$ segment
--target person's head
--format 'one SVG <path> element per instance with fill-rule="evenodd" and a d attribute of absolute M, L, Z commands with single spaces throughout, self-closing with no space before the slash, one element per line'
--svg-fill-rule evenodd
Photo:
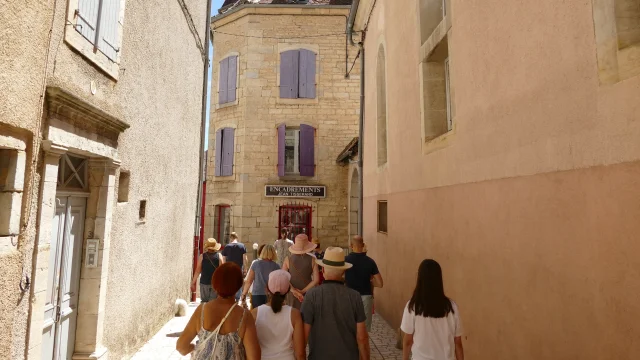
<path fill-rule="evenodd" d="M 275 249 L 273 245 L 268 244 L 263 247 L 263 248 L 260 252 L 259 258 L 263 260 L 273 261 L 273 260 L 277 258 Z"/>
<path fill-rule="evenodd" d="M 325 279 L 329 280 L 333 280 L 340 281 L 343 277 L 346 270 L 352 267 L 352 264 L 346 262 L 345 259 L 344 249 L 337 247 L 328 247 L 325 251 L 324 259 L 320 260 L 317 260 L 318 265 L 322 266 Z"/>
<path fill-rule="evenodd" d="M 287 236 L 288 232 L 286 228 L 282 228 L 280 232 L 280 239 L 285 239 Z"/>
<path fill-rule="evenodd" d="M 238 236 L 236 232 L 231 232 L 230 237 L 231 241 L 234 242 L 238 240 Z"/>
<path fill-rule="evenodd" d="M 263 250 L 266 245 L 267 244 L 263 244 L 258 247 L 257 255 L 258 253 L 258 258 L 260 258 L 260 254 L 261 254 Z"/>
<path fill-rule="evenodd" d="M 281 270 L 275 270 L 270 273 L 267 286 L 267 291 L 270 297 L 270 304 L 272 309 L 275 313 L 279 313 L 281 310 L 286 296 L 290 289 L 290 285 L 291 275 L 287 271 Z"/>
<path fill-rule="evenodd" d="M 243 284 L 243 276 L 242 271 L 239 266 L 232 262 L 228 262 L 219 266 L 215 271 L 212 277 L 212 287 L 220 297 L 225 298 L 234 297 Z"/>
<path fill-rule="evenodd" d="M 359 235 L 357 235 L 352 238 L 351 247 L 354 252 L 364 252 L 365 245 L 364 242 L 363 237 Z"/>
<path fill-rule="evenodd" d="M 220 250 L 221 246 L 221 244 L 217 242 L 215 238 L 209 238 L 204 242 L 203 247 L 204 252 L 216 252 Z"/>
<path fill-rule="evenodd" d="M 451 301 L 445 296 L 442 277 L 442 271 L 440 266 L 435 260 L 429 259 L 425 259 L 419 266 L 417 282 L 411 299 L 409 303 L 409 310 L 420 316 L 436 318 L 441 318 L 446 316 L 453 311 Z"/>

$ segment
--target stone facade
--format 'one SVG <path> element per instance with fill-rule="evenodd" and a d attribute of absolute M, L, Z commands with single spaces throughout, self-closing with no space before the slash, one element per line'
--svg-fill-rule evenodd
<path fill-rule="evenodd" d="M 61 1 L 9 2 L 0 13 L 0 151 L 0 301 L 0 359 L 46 359 L 47 316 L 55 315 L 51 300 L 57 283 L 64 290 L 67 282 L 57 280 L 60 261 L 69 261 L 71 311 L 60 314 L 60 319 L 73 318 L 69 332 L 61 330 L 70 342 L 68 352 L 74 359 L 127 358 L 172 315 L 174 301 L 188 296 L 198 176 L 199 133 L 201 124 L 204 38 L 207 18 L 206 2 L 191 0 L 173 2 L 157 1 L 121 1 L 104 7 L 99 50 L 95 52 L 89 32 L 97 25 L 89 19 L 84 24 L 75 11 L 81 5 L 78 0 Z M 79 229 L 73 241 L 69 239 L 54 220 L 63 218 L 60 211 L 70 199 L 82 205 L 83 212 L 69 212 L 69 233 Z M 63 257 L 56 256 L 57 241 L 71 246 Z M 76 164 L 77 179 L 66 161 Z M 146 215 L 140 208 L 144 200 Z M 98 4 L 98 0 L 81 4 Z"/>
<path fill-rule="evenodd" d="M 364 236 L 384 278 L 385 288 L 376 291 L 375 310 L 396 327 L 414 288 L 418 265 L 426 258 L 436 259 L 442 266 L 446 293 L 457 302 L 465 329 L 464 348 L 475 359 L 567 359 L 640 358 L 639 301 L 640 280 L 638 251 L 640 179 L 640 62 L 637 57 L 640 22 L 637 0 L 508 2 L 448 0 L 360 1 L 356 16 L 355 31 L 365 30 Z M 386 94 L 386 164 L 376 160 L 381 129 L 369 125 L 381 118 L 380 94 Z M 387 208 L 387 228 L 379 232 L 377 210 Z M 379 69 L 386 71 L 384 92 L 380 87 L 382 78 Z"/>
<path fill-rule="evenodd" d="M 225 218 L 219 216 L 221 206 L 229 206 L 228 228 L 238 233 L 242 242 L 250 243 L 270 243 L 278 237 L 280 206 L 293 203 L 312 207 L 311 235 L 321 241 L 323 246 L 348 246 L 348 167 L 336 164 L 336 157 L 358 133 L 359 95 L 358 63 L 349 78 L 344 77 L 354 61 L 357 50 L 351 47 L 347 49 L 344 31 L 349 7 L 344 6 L 270 5 L 242 5 L 214 18 L 212 22 L 214 47 L 211 118 L 205 225 L 205 237 L 216 237 L 225 242 L 224 226 Z M 281 123 L 291 128 L 305 124 L 315 127 L 315 174 L 311 177 L 278 175 L 278 127 Z M 280 53 L 293 49 L 307 49 L 316 53 L 316 97 L 312 99 L 284 99 L 280 97 Z M 216 132 L 223 128 L 235 128 L 235 152 L 232 176 L 215 176 Z M 231 55 L 238 56 L 238 77 L 235 103 L 219 104 L 217 92 L 221 60 Z M 326 185 L 326 197 L 321 199 L 265 197 L 265 185 Z"/>

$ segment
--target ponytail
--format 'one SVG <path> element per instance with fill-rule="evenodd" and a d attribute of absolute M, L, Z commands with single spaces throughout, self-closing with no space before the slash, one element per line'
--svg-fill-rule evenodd
<path fill-rule="evenodd" d="M 280 292 L 276 292 L 276 293 L 272 295 L 271 302 L 271 307 L 274 313 L 279 313 L 282 309 L 286 294 L 280 294 Z"/>

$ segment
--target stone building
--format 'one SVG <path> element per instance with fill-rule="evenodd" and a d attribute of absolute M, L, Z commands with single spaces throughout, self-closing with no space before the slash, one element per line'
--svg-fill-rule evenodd
<path fill-rule="evenodd" d="M 0 359 L 121 359 L 131 354 L 173 314 L 173 302 L 188 295 L 198 180 L 199 135 L 201 122 L 205 35 L 208 15 L 206 1 L 183 0 L 177 1 L 73 0 L 57 1 L 3 2 L 0 18 L 0 209 Z"/>
<path fill-rule="evenodd" d="M 281 4 L 275 1 L 245 2 L 227 1 L 220 14 L 212 19 L 213 42 L 214 48 L 209 156 L 206 203 L 205 236 L 213 236 L 226 244 L 230 231 L 236 231 L 244 243 L 270 243 L 276 239 L 281 228 L 289 228 L 293 234 L 304 233 L 321 240 L 323 246 L 347 247 L 349 229 L 348 168 L 337 163 L 336 158 L 358 133 L 359 80 L 355 49 L 347 46 L 345 31 L 349 7 L 328 1 Z M 349 77 L 345 77 L 354 62 L 356 66 Z"/>
<path fill-rule="evenodd" d="M 359 0 L 352 9 L 355 31 L 365 31 L 364 235 L 384 277 L 386 287 L 376 292 L 376 311 L 397 327 L 414 286 L 419 263 L 426 258 L 436 259 L 443 267 L 445 290 L 458 304 L 465 328 L 465 350 L 475 359 L 640 359 L 640 301 L 640 242 L 640 180 L 640 4 L 637 0 L 504 2 L 448 0 Z"/>

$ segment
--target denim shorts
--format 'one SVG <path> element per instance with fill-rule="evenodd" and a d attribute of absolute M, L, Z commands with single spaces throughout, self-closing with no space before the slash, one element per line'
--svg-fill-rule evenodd
<path fill-rule="evenodd" d="M 200 294 L 201 302 L 205 303 L 206 302 L 213 300 L 217 298 L 217 293 L 213 289 L 211 285 L 208 285 L 200 284 Z"/>

